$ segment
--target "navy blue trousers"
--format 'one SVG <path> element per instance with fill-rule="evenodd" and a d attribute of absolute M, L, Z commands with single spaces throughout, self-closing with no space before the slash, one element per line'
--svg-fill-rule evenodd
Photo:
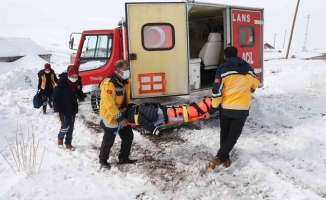
<path fill-rule="evenodd" d="M 49 90 L 42 90 L 41 88 L 40 94 L 42 98 L 43 104 L 43 109 L 46 109 L 47 105 L 47 103 L 52 103 L 53 99 L 52 101 L 53 97 L 53 90 L 47 91 Z"/>
<path fill-rule="evenodd" d="M 218 156 L 222 162 L 227 161 L 229 158 L 229 154 L 232 149 L 236 143 L 242 132 L 242 130 L 246 120 L 246 116 L 245 118 L 231 118 L 224 115 L 220 115 L 220 125 L 221 129 L 220 136 L 220 148 L 217 154 L 217 158 Z"/>
<path fill-rule="evenodd" d="M 118 158 L 120 159 L 124 159 L 129 158 L 132 142 L 134 138 L 132 127 L 128 125 L 123 128 L 119 130 L 119 135 L 122 141 L 121 144 L 120 153 Z M 116 136 L 114 132 L 108 129 L 104 129 L 104 133 L 102 143 L 100 150 L 99 160 L 108 160 L 109 158 L 111 147 L 113 146 L 115 139 Z"/>
<path fill-rule="evenodd" d="M 58 139 L 60 140 L 64 140 L 65 137 L 65 144 L 71 144 L 73 136 L 72 138 L 72 136 L 74 128 L 75 116 L 75 114 L 71 115 L 61 115 L 61 114 L 59 115 L 61 122 L 61 126 L 60 131 L 58 135 Z"/>

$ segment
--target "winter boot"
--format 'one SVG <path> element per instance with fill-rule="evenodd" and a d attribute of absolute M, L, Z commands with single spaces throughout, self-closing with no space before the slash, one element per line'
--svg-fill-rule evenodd
<path fill-rule="evenodd" d="M 63 140 L 58 139 L 58 146 L 61 150 L 63 147 Z"/>
<path fill-rule="evenodd" d="M 126 159 L 119 159 L 118 165 L 119 163 L 119 165 L 128 164 L 134 164 L 134 163 L 138 161 L 136 160 L 131 160 L 128 158 L 124 158 Z"/>
<path fill-rule="evenodd" d="M 111 169 L 111 165 L 106 161 L 108 160 L 103 160 L 101 158 L 99 162 L 101 166 L 102 169 L 102 167 L 107 169 Z"/>
<path fill-rule="evenodd" d="M 227 168 L 231 165 L 231 161 L 228 159 L 227 161 L 221 162 L 219 158 L 220 157 L 214 157 L 205 168 L 206 172 L 210 172 L 210 171 L 214 170 L 217 165 L 220 166 Z"/>
<path fill-rule="evenodd" d="M 48 104 L 51 110 L 53 107 L 53 106 L 51 102 L 48 102 Z"/>
<path fill-rule="evenodd" d="M 221 163 L 221 167 L 222 166 L 226 168 L 230 167 L 231 163 L 232 162 L 228 159 L 227 161 Z"/>
<path fill-rule="evenodd" d="M 214 157 L 208 164 L 205 169 L 207 173 L 208 172 L 209 172 L 215 169 L 216 165 L 220 165 L 221 163 L 220 159 L 218 158 L 220 157 Z"/>
<path fill-rule="evenodd" d="M 70 144 L 66 144 L 66 149 L 71 150 L 69 151 L 74 151 L 76 149 Z"/>

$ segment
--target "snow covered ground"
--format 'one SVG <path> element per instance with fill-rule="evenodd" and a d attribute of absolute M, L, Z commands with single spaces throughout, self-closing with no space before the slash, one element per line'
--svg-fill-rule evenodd
<path fill-rule="evenodd" d="M 31 142 L 31 133 L 35 134 L 35 140 L 39 140 L 36 169 L 38 169 L 44 147 L 45 151 L 41 169 L 34 174 L 23 172 L 15 174 L 2 156 L 0 158 L 0 199 L 148 199 L 321 199 L 326 198 L 326 137 L 324 128 L 326 123 L 326 60 L 305 60 L 308 58 L 326 53 L 326 48 L 305 52 L 291 52 L 290 55 L 297 55 L 295 59 L 283 60 L 285 53 L 264 52 L 264 87 L 258 90 L 253 96 L 251 112 L 242 134 L 232 153 L 232 166 L 227 169 L 217 168 L 213 173 L 207 174 L 203 173 L 204 167 L 217 152 L 219 145 L 219 121 L 215 118 L 205 121 L 201 121 L 177 128 L 161 137 L 143 136 L 136 132 L 131 157 L 139 160 L 137 165 L 114 167 L 109 171 L 99 170 L 98 154 L 103 132 L 98 126 L 98 120 L 88 104 L 82 104 L 75 125 L 73 144 L 77 147 L 75 152 L 58 149 L 56 143 L 60 124 L 53 116 L 51 110 L 45 115 L 32 107 L 32 98 L 36 91 L 37 85 L 36 74 L 45 62 L 37 56 L 29 55 L 12 63 L 0 63 L 0 151 L 15 168 L 16 165 L 5 137 L 12 142 L 16 139 L 15 131 Z M 54 56 L 52 66 L 57 73 L 64 71 L 69 61 L 69 53 L 62 47 L 53 46 Z M 116 162 L 121 140 L 118 136 L 109 162 Z"/>
<path fill-rule="evenodd" d="M 170 132 L 166 132 L 163 137 L 143 136 L 136 131 L 131 158 L 139 159 L 137 165 L 114 167 L 109 171 L 99 170 L 98 155 L 103 133 L 99 128 L 97 115 L 92 112 L 89 104 L 81 103 L 75 126 L 73 145 L 77 148 L 74 152 L 58 149 L 56 143 L 60 124 L 53 116 L 53 111 L 49 110 L 47 114 L 43 116 L 41 109 L 33 109 L 32 100 L 37 88 L 37 73 L 46 62 L 32 53 L 12 63 L 0 63 L 0 151 L 14 168 L 17 174 L 11 169 L 4 157 L 0 154 L 0 200 L 59 199 L 94 199 L 98 200 L 145 199 L 221 199 L 234 200 L 243 199 L 312 200 L 326 199 L 326 133 L 324 129 L 326 122 L 326 58 L 305 60 L 326 53 L 326 49 L 317 49 L 304 52 L 292 50 L 288 56 L 295 55 L 295 59 L 284 60 L 286 51 L 282 49 L 280 53 L 276 50 L 264 52 L 264 87 L 258 90 L 254 95 L 250 114 L 242 135 L 232 152 L 232 166 L 227 169 L 216 168 L 213 173 L 207 174 L 203 172 L 204 167 L 217 152 L 219 145 L 219 123 L 218 118 L 198 122 L 177 128 Z M 105 29 L 116 26 L 124 10 L 124 5 L 111 1 L 99 0 L 94 4 L 86 0 L 74 1 L 58 0 L 54 2 L 35 0 L 31 1 L 11 0 L 2 0 L 0 18 L 1 36 L 12 37 L 30 37 L 45 49 L 52 53 L 51 65 L 58 74 L 64 71 L 69 63 L 68 39 L 71 32 L 92 29 Z M 32 132 L 39 143 L 36 158 L 36 173 L 18 172 L 7 139 L 13 146 L 17 137 L 30 147 L 32 140 Z M 282 12 L 291 14 L 291 19 L 283 24 L 275 23 L 276 19 L 275 13 L 282 13 L 271 9 L 272 5 L 265 6 L 266 31 L 272 39 L 276 30 L 280 31 L 292 23 L 292 12 Z M 116 162 L 122 140 L 117 137 L 109 162 Z M 197 99 L 211 92 L 193 93 L 192 98 Z M 308 41 L 315 39 L 323 46 L 322 39 L 310 37 Z M 311 28 L 322 22 L 312 20 Z M 296 37 L 306 29 L 297 28 Z M 31 151 L 27 148 L 27 163 L 31 162 L 28 155 Z M 273 4 L 277 6 L 286 6 L 285 2 Z M 321 5 L 314 12 L 323 10 Z M 42 166 L 40 163 L 45 148 Z M 302 44 L 292 42 L 297 47 Z M 309 35 L 319 33 L 310 31 Z M 244 6 L 249 2 L 241 1 Z M 278 24 L 274 29 L 271 24 Z"/>

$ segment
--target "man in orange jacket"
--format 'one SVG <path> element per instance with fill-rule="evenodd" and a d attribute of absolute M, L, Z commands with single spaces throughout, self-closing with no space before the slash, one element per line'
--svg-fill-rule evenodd
<path fill-rule="evenodd" d="M 247 117 L 248 118 L 251 99 L 251 94 L 255 91 L 259 84 L 259 81 L 250 65 L 243 59 L 237 56 L 238 52 L 237 47 L 227 47 L 224 52 L 226 61 L 217 69 L 212 91 L 212 104 L 208 112 L 204 115 L 206 119 L 210 118 L 213 113 L 219 110 L 220 124 L 220 148 L 216 156 L 209 163 L 206 168 L 207 172 L 211 171 L 218 165 L 225 167 L 229 167 L 231 163 L 229 158 L 229 154 L 240 136 Z"/>

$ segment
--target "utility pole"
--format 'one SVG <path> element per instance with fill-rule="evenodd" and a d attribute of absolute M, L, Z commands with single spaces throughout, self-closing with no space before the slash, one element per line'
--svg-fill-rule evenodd
<path fill-rule="evenodd" d="M 292 40 L 293 32 L 295 24 L 297 13 L 299 7 L 300 1 L 301 0 L 298 0 L 297 3 L 297 4 L 294 17 L 292 27 L 290 36 L 288 46 L 286 55 L 286 59 L 288 59 L 288 56 Z"/>
<path fill-rule="evenodd" d="M 276 34 L 274 34 L 274 42 L 273 46 L 275 49 L 275 44 Z"/>
<path fill-rule="evenodd" d="M 284 48 L 286 35 L 286 29 L 285 31 L 284 39 L 283 46 L 283 50 Z"/>
<path fill-rule="evenodd" d="M 306 16 L 308 17 L 304 17 L 307 18 L 307 25 L 306 29 L 305 38 L 304 42 L 303 51 L 307 51 L 306 48 L 307 40 L 308 32 L 308 28 L 310 15 Z"/>

